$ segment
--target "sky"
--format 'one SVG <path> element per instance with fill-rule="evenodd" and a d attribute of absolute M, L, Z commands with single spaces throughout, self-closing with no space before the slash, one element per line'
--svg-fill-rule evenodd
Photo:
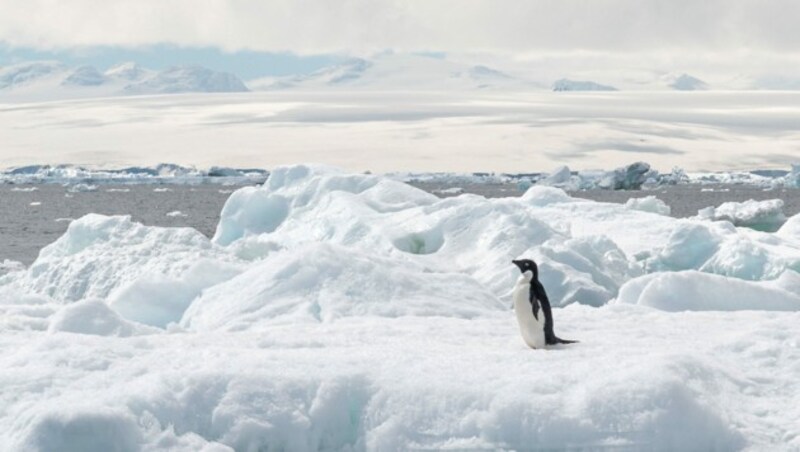
<path fill-rule="evenodd" d="M 800 28 L 795 25 L 800 13 L 800 2 L 789 0 L 457 0 L 416 1 L 384 0 L 102 0 L 27 0 L 0 0 L 0 64 L 33 59 L 55 59 L 103 67 L 131 59 L 156 69 L 173 64 L 199 64 L 236 73 L 245 78 L 308 72 L 350 56 L 365 56 L 384 51 L 445 53 L 449 55 L 476 55 L 508 61 L 579 60 L 601 65 L 646 59 L 649 65 L 684 66 L 713 63 L 727 72 L 754 65 L 772 70 L 797 63 L 800 46 Z"/>

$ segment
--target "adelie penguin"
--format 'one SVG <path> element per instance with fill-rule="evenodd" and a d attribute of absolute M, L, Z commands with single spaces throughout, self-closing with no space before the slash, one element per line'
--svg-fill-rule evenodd
<path fill-rule="evenodd" d="M 544 288 L 538 278 L 538 265 L 532 260 L 526 259 L 512 261 L 520 270 L 522 274 L 517 281 L 512 295 L 514 304 L 514 308 L 523 339 L 528 346 L 536 349 L 543 348 L 547 345 L 566 344 L 577 342 L 572 340 L 565 340 L 557 337 L 554 332 L 553 319 L 550 303 Z"/>

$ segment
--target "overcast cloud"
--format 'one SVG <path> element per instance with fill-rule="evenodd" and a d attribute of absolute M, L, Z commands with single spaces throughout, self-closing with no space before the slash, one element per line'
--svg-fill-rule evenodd
<path fill-rule="evenodd" d="M 188 46 L 216 46 L 226 50 L 290 51 L 300 54 L 340 53 L 361 54 L 380 50 L 465 52 L 484 51 L 523 55 L 532 53 L 582 50 L 592 52 L 617 53 L 690 51 L 694 53 L 795 52 L 800 48 L 800 29 L 795 22 L 800 15 L 800 2 L 793 0 L 572 0 L 446 0 L 416 1 L 382 0 L 149 0 L 128 1 L 116 0 L 0 0 L 0 40 L 10 46 L 56 49 L 103 45 L 137 46 L 166 43 Z"/>

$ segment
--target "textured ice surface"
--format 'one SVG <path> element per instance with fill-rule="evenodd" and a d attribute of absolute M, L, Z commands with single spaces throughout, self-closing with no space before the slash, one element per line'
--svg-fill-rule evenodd
<path fill-rule="evenodd" d="M 389 178 L 308 166 L 275 168 L 265 186 L 240 189 L 229 198 L 213 241 L 191 229 L 147 227 L 120 216 L 89 215 L 79 219 L 27 269 L 13 264 L 0 281 L 0 444 L 10 451 L 139 451 L 505 449 L 791 450 L 800 448 L 800 388 L 796 377 L 800 369 L 800 238 L 797 215 L 773 234 L 700 219 L 678 220 L 648 211 L 661 207 L 648 199 L 629 206 L 574 199 L 558 188 L 534 185 L 518 198 L 489 199 L 468 194 L 442 199 Z M 552 303 L 558 334 L 581 343 L 533 351 L 522 342 L 510 308 L 510 293 L 518 272 L 510 261 L 521 256 L 535 258 Z"/>
<path fill-rule="evenodd" d="M 779 199 L 771 199 L 773 200 L 760 201 L 750 200 L 743 202 L 726 202 L 717 207 L 709 207 L 698 211 L 698 219 L 717 221 L 728 221 L 737 226 L 743 226 L 758 230 L 769 231 L 775 231 L 785 222 L 786 218 L 783 212 L 783 201 Z"/>
<path fill-rule="evenodd" d="M 197 183 L 215 183 L 226 184 L 259 183 L 266 179 L 268 172 L 260 169 L 238 169 L 222 167 L 212 167 L 206 170 L 165 163 L 146 167 L 131 167 L 115 169 L 90 168 L 73 165 L 33 165 L 10 168 L 0 171 L 0 183 L 26 184 L 33 183 L 58 183 L 70 185 L 70 190 L 79 191 L 91 191 L 97 189 L 96 184 L 109 183 L 130 183 L 153 184 L 176 183 L 188 184 Z"/>

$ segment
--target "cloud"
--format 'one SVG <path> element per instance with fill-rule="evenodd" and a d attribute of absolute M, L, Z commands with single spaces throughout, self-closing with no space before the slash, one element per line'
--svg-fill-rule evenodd
<path fill-rule="evenodd" d="M 682 49 L 700 53 L 747 49 L 760 49 L 773 52 L 795 51 L 800 45 L 800 29 L 794 21 L 800 14 L 800 2 L 793 0 L 583 0 L 442 0 L 428 1 L 384 0 L 70 0 L 0 0 L 0 41 L 12 46 L 52 49 L 98 46 L 142 46 L 165 43 L 187 46 L 213 46 L 232 51 L 245 49 L 275 52 L 288 51 L 300 54 L 325 53 L 361 54 L 383 50 L 471 52 L 480 51 L 520 54 L 545 51 L 630 52 Z"/>

